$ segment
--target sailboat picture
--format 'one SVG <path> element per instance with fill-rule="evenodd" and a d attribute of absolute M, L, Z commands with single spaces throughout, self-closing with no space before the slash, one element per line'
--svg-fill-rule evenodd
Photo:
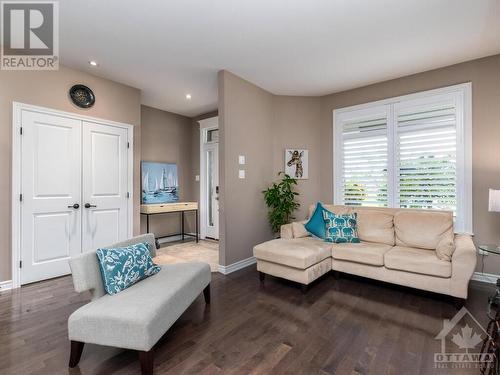
<path fill-rule="evenodd" d="M 177 165 L 168 163 L 143 162 L 141 163 L 142 177 L 142 204 L 155 204 L 177 202 L 179 199 Z"/>

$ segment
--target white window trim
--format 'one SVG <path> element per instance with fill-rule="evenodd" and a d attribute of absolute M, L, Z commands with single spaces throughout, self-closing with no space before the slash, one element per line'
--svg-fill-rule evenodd
<path fill-rule="evenodd" d="M 333 186 L 333 202 L 336 204 L 342 204 L 341 197 L 341 184 L 337 183 L 339 180 L 342 167 L 342 159 L 336 157 L 337 150 L 341 150 L 341 144 L 342 138 L 339 134 L 341 128 L 338 124 L 339 117 L 344 113 L 362 110 L 369 112 L 380 106 L 395 104 L 402 101 L 421 99 L 431 96 L 442 94 L 459 93 L 462 106 L 456 113 L 463 113 L 465 118 L 457 120 L 457 134 L 464 135 L 463 147 L 457 147 L 457 160 L 459 157 L 464 168 L 464 172 L 460 174 L 461 178 L 457 181 L 457 199 L 457 212 L 460 206 L 463 222 L 459 224 L 462 228 L 461 232 L 473 234 L 473 226 L 472 187 L 472 85 L 470 81 L 466 83 L 410 94 L 362 104 L 333 110 Z M 396 126 L 391 126 L 392 132 L 388 132 L 388 144 L 394 144 Z M 388 117 L 388 122 L 394 125 L 396 119 L 392 105 Z M 394 160 L 393 146 L 388 148 L 388 161 L 391 166 Z M 388 203 L 390 207 L 394 207 L 395 194 L 391 194 Z M 388 179 L 393 180 L 395 177 L 393 172 L 389 171 Z"/>

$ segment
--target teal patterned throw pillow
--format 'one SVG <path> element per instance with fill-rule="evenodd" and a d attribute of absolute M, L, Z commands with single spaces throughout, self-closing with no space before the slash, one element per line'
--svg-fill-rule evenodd
<path fill-rule="evenodd" d="M 325 225 L 326 237 L 324 241 L 336 243 L 359 243 L 360 241 L 357 229 L 357 213 L 338 215 L 324 210 L 323 214 Z"/>
<path fill-rule="evenodd" d="M 106 292 L 111 295 L 116 294 L 148 276 L 152 276 L 160 271 L 162 268 L 154 264 L 150 255 L 148 243 L 139 243 L 127 247 L 117 248 L 100 248 L 96 251 L 99 262 L 102 278 Z"/>

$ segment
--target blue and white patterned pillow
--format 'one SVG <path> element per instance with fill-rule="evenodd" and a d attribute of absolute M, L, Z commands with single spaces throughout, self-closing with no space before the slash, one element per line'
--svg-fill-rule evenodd
<path fill-rule="evenodd" d="M 161 268 L 153 263 L 149 249 L 149 244 L 145 242 L 120 248 L 100 248 L 96 251 L 99 262 L 102 278 L 106 292 L 111 295 L 116 294 L 143 279 L 159 272 Z"/>
<path fill-rule="evenodd" d="M 326 242 L 341 243 L 360 243 L 357 228 L 357 213 L 337 215 L 328 211 L 324 211 L 323 214 L 325 225 L 326 238 L 325 239 Z"/>

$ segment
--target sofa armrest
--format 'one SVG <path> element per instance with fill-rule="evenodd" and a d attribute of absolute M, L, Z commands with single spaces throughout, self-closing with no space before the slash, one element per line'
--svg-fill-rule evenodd
<path fill-rule="evenodd" d="M 457 234 L 455 237 L 455 250 L 452 256 L 452 270 L 451 291 L 452 295 L 462 298 L 467 298 L 468 284 L 475 270 L 477 259 L 477 254 L 475 246 L 470 235 L 462 234 Z"/>
<path fill-rule="evenodd" d="M 294 238 L 293 233 L 292 224 L 290 223 L 291 224 L 286 224 L 281 226 L 280 231 L 280 237 L 283 239 L 292 239 Z"/>

